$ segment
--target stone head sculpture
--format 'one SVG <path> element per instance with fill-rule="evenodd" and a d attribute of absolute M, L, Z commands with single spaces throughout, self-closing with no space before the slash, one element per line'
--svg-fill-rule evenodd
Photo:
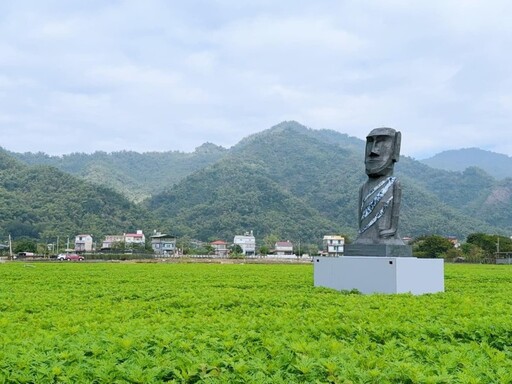
<path fill-rule="evenodd" d="M 393 170 L 394 164 L 399 159 L 401 140 L 401 133 L 391 128 L 376 128 L 369 133 L 366 139 L 365 164 L 367 175 L 372 178 L 379 177 L 391 174 Z"/>
<path fill-rule="evenodd" d="M 367 136 L 365 154 L 365 167 L 368 179 L 361 187 L 359 193 L 359 234 L 354 244 L 371 244 L 404 245 L 397 232 L 401 197 L 401 189 L 400 182 L 393 175 L 394 164 L 399 160 L 401 140 L 401 133 L 391 128 L 375 128 Z"/>

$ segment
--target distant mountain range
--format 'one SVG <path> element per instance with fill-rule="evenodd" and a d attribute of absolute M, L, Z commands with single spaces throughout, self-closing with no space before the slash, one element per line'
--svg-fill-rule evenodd
<path fill-rule="evenodd" d="M 234 235 L 253 230 L 258 240 L 272 234 L 281 239 L 318 244 L 324 234 L 341 233 L 354 237 L 356 232 L 356 205 L 358 188 L 364 181 L 364 141 L 334 131 L 309 129 L 296 122 L 284 122 L 262 132 L 247 137 L 228 150 L 208 142 L 191 153 L 174 152 L 154 153 L 118 152 L 109 153 L 77 154 L 55 157 L 42 154 L 0 152 L 0 170 L 5 163 L 11 182 L 23 176 L 27 184 L 10 185 L 11 198 L 17 198 L 16 203 L 0 205 L 0 235 L 14 222 L 28 222 L 41 233 L 59 233 L 61 216 L 56 216 L 50 201 L 58 198 L 60 211 L 68 213 L 66 231 L 77 230 L 101 236 L 108 232 L 125 232 L 139 227 L 149 231 L 154 229 L 203 240 L 224 239 L 230 241 Z M 402 157 L 396 166 L 395 173 L 402 181 L 403 193 L 400 232 L 404 237 L 428 234 L 452 235 L 462 238 L 473 232 L 498 233 L 508 235 L 512 234 L 512 179 L 498 180 L 482 169 L 472 166 L 461 171 L 436 169 L 408 157 Z M 43 198 L 33 191 L 34 187 L 24 174 L 28 172 L 34 175 L 51 173 L 52 177 L 43 177 L 36 188 L 55 194 Z M 15 212 L 22 204 L 30 214 L 26 217 Z M 73 185 L 70 189 L 60 188 L 62 178 Z M 101 208 L 107 206 L 113 222 L 109 222 Z M 6 187 L 4 178 L 0 174 L 0 194 Z M 77 191 L 87 191 L 88 197 L 76 197 Z M 53 220 L 42 219 L 49 215 L 55 215 Z"/>
<path fill-rule="evenodd" d="M 464 148 L 466 149 L 451 150 L 445 151 L 427 159 L 421 160 L 421 162 L 431 167 L 441 169 L 453 171 L 463 171 L 469 167 L 478 167 L 482 169 L 492 176 L 498 179 L 502 179 L 512 177 L 512 158 L 506 155 L 484 150 L 477 148 Z"/>

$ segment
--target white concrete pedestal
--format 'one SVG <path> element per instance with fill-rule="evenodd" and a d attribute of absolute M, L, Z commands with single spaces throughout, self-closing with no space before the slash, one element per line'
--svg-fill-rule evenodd
<path fill-rule="evenodd" d="M 420 259 L 413 257 L 382 257 L 360 256 L 343 256 L 341 257 L 314 257 L 314 285 L 343 290 L 349 290 L 356 289 L 364 294 L 375 293 L 384 293 L 388 294 L 399 293 L 411 293 L 416 295 L 428 293 L 444 292 L 444 259 Z"/>

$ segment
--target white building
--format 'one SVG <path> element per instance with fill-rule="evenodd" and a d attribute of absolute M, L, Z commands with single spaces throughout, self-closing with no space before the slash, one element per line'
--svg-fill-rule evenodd
<path fill-rule="evenodd" d="M 325 235 L 323 238 L 323 255 L 334 257 L 335 256 L 342 256 L 344 251 L 344 244 L 345 240 L 343 236 L 335 235 Z"/>
<path fill-rule="evenodd" d="M 109 249 L 113 247 L 113 245 L 121 243 L 124 241 L 124 236 L 122 235 L 106 235 L 101 248 L 104 249 Z"/>
<path fill-rule="evenodd" d="M 251 229 L 251 233 L 247 232 L 243 235 L 236 235 L 234 238 L 234 242 L 233 240 L 234 245 L 238 245 L 241 247 L 243 255 L 255 255 L 256 253 L 256 243 L 254 235 L 253 237 L 253 232 Z"/>
<path fill-rule="evenodd" d="M 93 238 L 92 235 L 86 234 L 80 234 L 75 237 L 75 251 L 78 252 L 90 252 L 94 250 L 93 242 Z"/>
<path fill-rule="evenodd" d="M 102 244 L 102 249 L 109 249 L 113 247 L 117 243 L 125 243 L 125 245 L 129 247 L 130 245 L 135 244 L 143 246 L 145 245 L 145 236 L 142 230 L 137 230 L 136 233 L 131 233 L 120 235 L 109 235 L 105 236 L 105 239 Z"/>
<path fill-rule="evenodd" d="M 136 233 L 132 233 L 124 234 L 124 240 L 126 244 L 135 244 L 144 245 L 146 240 L 142 230 L 137 230 Z"/>

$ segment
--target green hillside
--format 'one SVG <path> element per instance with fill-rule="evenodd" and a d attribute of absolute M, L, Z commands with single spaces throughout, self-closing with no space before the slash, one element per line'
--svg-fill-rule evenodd
<path fill-rule="evenodd" d="M 345 145 L 346 136 L 332 132 L 329 136 L 322 132 L 317 138 L 314 131 L 293 122 L 281 124 L 267 131 L 248 137 L 232 148 L 221 164 L 203 170 L 188 177 L 165 193 L 155 196 L 149 202 L 150 209 L 154 209 L 159 216 L 166 215 L 171 218 L 179 232 L 191 227 L 200 229 L 203 237 L 214 237 L 216 233 L 229 234 L 251 229 L 262 236 L 275 234 L 283 238 L 287 236 L 296 239 L 306 233 L 310 236 L 316 236 L 309 228 L 321 228 L 324 234 L 338 230 L 355 237 L 357 192 L 361 183 L 365 181 L 363 155 L 359 150 L 364 146 L 350 138 L 352 145 Z M 482 199 L 492 188 L 492 179 L 485 175 L 475 180 L 466 175 L 431 169 L 411 159 L 404 158 L 397 165 L 397 174 L 403 178 L 403 196 L 401 228 L 402 235 L 415 236 L 434 233 L 464 237 L 469 233 L 477 231 L 498 231 L 493 225 L 467 213 L 470 205 Z M 290 209 L 281 202 L 281 208 L 277 210 L 270 205 L 276 198 L 280 201 L 285 195 L 294 196 L 297 209 Z M 265 219 L 269 212 L 279 212 L 279 222 Z M 301 223 L 299 230 L 296 225 L 289 224 L 288 231 L 282 226 L 282 222 Z M 470 189 L 467 184 L 481 182 Z M 486 184 L 487 190 L 482 191 L 480 184 Z M 331 231 L 324 231 L 325 223 Z M 277 188 L 267 188 L 273 184 Z M 461 195 L 461 199 L 457 200 L 457 194 Z M 324 224 L 317 219 L 322 217 Z"/>
<path fill-rule="evenodd" d="M 287 122 L 249 138 L 234 147 L 232 152 L 238 157 L 238 162 L 243 159 L 262 162 L 268 176 L 286 188 L 320 213 L 345 228 L 350 228 L 345 231 L 355 235 L 357 197 L 359 186 L 367 179 L 364 170 L 364 141 L 332 131 L 318 131 L 306 128 L 295 122 Z M 404 191 L 403 195 L 401 229 L 403 235 L 415 236 L 423 234 L 436 233 L 461 236 L 476 231 L 496 230 L 491 223 L 469 216 L 465 213 L 470 211 L 468 206 L 476 204 L 489 194 L 495 182 L 490 176 L 484 173 L 475 175 L 469 171 L 462 173 L 448 172 L 429 168 L 418 162 L 403 156 L 396 166 L 396 174 L 401 178 Z"/>
<path fill-rule="evenodd" d="M 120 194 L 106 187 L 90 184 L 49 166 L 25 166 L 4 153 L 0 153 L 0 235 L 5 238 L 9 233 L 15 237 L 25 236 L 44 239 L 58 237 L 72 237 L 80 233 L 91 233 L 97 238 L 108 233 L 121 233 L 147 226 L 151 221 L 148 213 L 143 211 Z"/>
<path fill-rule="evenodd" d="M 24 223 L 35 227 L 37 232 L 47 236 L 58 232 L 112 232 L 129 230 L 131 224 L 146 223 L 145 229 L 159 229 L 202 240 L 218 238 L 229 240 L 236 234 L 252 230 L 259 240 L 270 234 L 288 240 L 316 243 L 327 233 L 344 233 L 353 238 L 356 233 L 356 210 L 358 187 L 367 179 L 364 170 L 364 141 L 334 131 L 310 129 L 292 121 L 282 123 L 262 132 L 246 137 L 229 150 L 207 143 L 188 154 L 179 152 L 151 153 L 122 152 L 66 155 L 59 158 L 40 154 L 16 154 L 26 164 L 40 164 L 36 166 L 23 165 L 4 151 L 0 151 L 2 178 L 0 195 L 4 200 L 1 227 L 4 231 L 9 223 Z M 401 235 L 412 237 L 431 234 L 449 235 L 464 238 L 470 233 L 478 232 L 512 234 L 512 179 L 498 181 L 481 169 L 472 167 L 460 172 L 435 169 L 408 157 L 402 157 L 396 166 L 395 173 L 402 182 L 403 193 L 400 227 Z M 81 181 L 48 165 L 80 177 Z M 134 205 L 120 194 L 140 203 Z M 145 202 L 140 199 L 150 196 Z"/>
<path fill-rule="evenodd" d="M 492 233 L 503 233 L 502 229 L 507 229 L 506 234 L 508 238 L 512 232 L 511 228 L 512 218 L 512 178 L 507 178 L 495 184 L 490 192 L 482 202 L 471 207 L 471 211 L 474 216 L 479 217 L 499 228 L 499 231 Z"/>
<path fill-rule="evenodd" d="M 49 165 L 87 181 L 112 188 L 123 194 L 132 201 L 139 202 L 156 192 L 160 192 L 167 187 L 176 183 L 191 173 L 215 162 L 221 158 L 227 150 L 210 143 L 205 143 L 192 153 L 187 153 L 176 151 L 139 153 L 131 151 L 124 151 L 108 153 L 104 152 L 96 152 L 92 154 L 76 153 L 60 156 L 50 156 L 43 153 L 8 153 L 27 165 Z"/>
<path fill-rule="evenodd" d="M 231 240 L 235 234 L 240 234 L 252 229 L 258 238 L 273 234 L 284 239 L 297 240 L 302 239 L 311 242 L 319 242 L 325 233 L 340 232 L 342 227 L 324 216 L 271 179 L 267 175 L 260 165 L 223 160 L 211 167 L 193 174 L 167 192 L 157 195 L 148 202 L 148 208 L 161 218 L 169 218 L 168 223 L 178 235 L 187 235 L 205 240 L 219 238 Z"/>

